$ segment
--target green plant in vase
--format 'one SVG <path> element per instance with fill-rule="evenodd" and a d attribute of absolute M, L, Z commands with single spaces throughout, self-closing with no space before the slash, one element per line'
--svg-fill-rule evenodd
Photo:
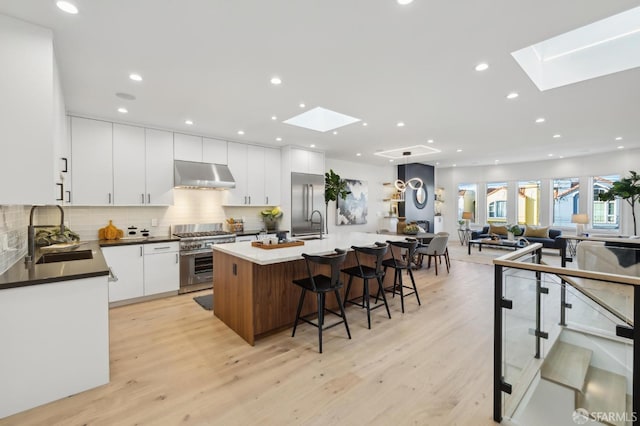
<path fill-rule="evenodd" d="M 325 175 L 325 186 L 324 190 L 325 208 L 325 232 L 328 232 L 328 205 L 330 201 L 337 201 L 338 198 L 345 200 L 347 196 L 351 192 L 347 190 L 347 185 L 345 180 L 343 179 L 331 169 Z"/>
<path fill-rule="evenodd" d="M 630 176 L 623 178 L 617 182 L 613 182 L 612 187 L 607 191 L 598 195 L 599 201 L 611 201 L 617 198 L 624 199 L 631 207 L 634 230 L 634 235 L 638 235 L 637 230 L 635 207 L 636 203 L 640 202 L 640 176 L 634 171 L 630 171 Z"/>
<path fill-rule="evenodd" d="M 261 210 L 261 215 L 265 224 L 266 230 L 269 231 L 276 230 L 277 224 L 278 219 L 282 217 L 283 214 L 279 206 L 272 209 Z"/>

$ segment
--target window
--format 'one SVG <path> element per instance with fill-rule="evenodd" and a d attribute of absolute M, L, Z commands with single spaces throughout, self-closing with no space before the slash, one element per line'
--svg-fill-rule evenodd
<path fill-rule="evenodd" d="M 457 218 L 461 220 L 463 212 L 471 212 L 473 215 L 475 221 L 477 217 L 476 204 L 477 184 L 459 184 L 458 189 L 458 207 Z"/>
<path fill-rule="evenodd" d="M 522 181 L 518 183 L 518 224 L 539 225 L 540 198 L 540 181 Z"/>
<path fill-rule="evenodd" d="M 503 183 L 487 183 L 487 190 L 486 194 L 487 204 L 487 221 L 490 223 L 506 223 L 507 213 L 507 182 Z"/>
<path fill-rule="evenodd" d="M 571 221 L 572 215 L 578 213 L 579 203 L 579 178 L 562 178 L 553 180 L 553 226 L 575 226 Z"/>
<path fill-rule="evenodd" d="M 592 227 L 595 229 L 608 229 L 615 230 L 619 229 L 619 200 L 617 199 L 610 201 L 599 201 L 599 194 L 606 192 L 612 187 L 612 184 L 620 179 L 620 175 L 610 175 L 606 176 L 596 176 L 592 178 L 593 197 L 592 214 Z"/>

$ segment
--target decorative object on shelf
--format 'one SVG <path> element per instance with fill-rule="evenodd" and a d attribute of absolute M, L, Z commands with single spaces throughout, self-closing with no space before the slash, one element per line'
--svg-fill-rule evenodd
<path fill-rule="evenodd" d="M 282 217 L 283 214 L 279 206 L 277 206 L 272 209 L 261 210 L 261 214 L 267 231 L 272 231 L 276 230 L 277 226 L 278 219 Z"/>
<path fill-rule="evenodd" d="M 244 230 L 244 223 L 243 219 L 239 219 L 229 218 L 226 220 L 230 232 L 243 232 Z"/>
<path fill-rule="evenodd" d="M 328 205 L 330 201 L 336 201 L 340 198 L 345 200 L 350 191 L 347 188 L 347 182 L 343 179 L 331 169 L 325 175 L 325 187 L 324 191 L 325 207 L 325 233 L 328 233 Z"/>
<path fill-rule="evenodd" d="M 466 211 L 462 213 L 462 218 L 465 222 L 466 227 L 464 228 L 468 230 L 469 228 L 469 221 L 472 220 L 473 220 L 473 213 L 471 212 Z"/>
<path fill-rule="evenodd" d="M 408 188 L 412 189 L 416 191 L 424 186 L 422 179 L 416 177 L 414 178 L 409 178 L 406 182 L 399 179 L 397 179 L 394 183 L 395 188 L 400 192 L 400 201 L 405 201 L 405 193 Z M 408 163 L 408 159 L 411 155 L 411 151 L 407 151 L 402 154 L 405 159 L 405 167 Z M 426 189 L 424 195 L 426 201 Z"/>
<path fill-rule="evenodd" d="M 445 189 L 441 188 L 437 188 L 434 197 L 435 201 L 434 206 L 434 212 L 435 216 L 441 216 L 442 214 L 442 210 L 444 202 L 443 194 Z"/>
<path fill-rule="evenodd" d="M 589 218 L 587 214 L 573 214 L 572 217 L 571 222 L 576 224 L 576 235 L 580 236 L 584 234 L 584 225 L 585 225 L 589 223 Z"/>
<path fill-rule="evenodd" d="M 607 191 L 598 195 L 599 201 L 611 201 L 617 198 L 624 199 L 631 207 L 634 229 L 634 235 L 638 235 L 635 210 L 636 203 L 640 202 L 640 176 L 634 171 L 630 171 L 630 176 L 621 179 L 617 182 L 613 182 L 612 187 Z"/>
<path fill-rule="evenodd" d="M 407 225 L 406 225 L 403 231 L 404 234 L 410 235 L 414 235 L 418 234 L 419 230 L 419 228 L 417 224 L 413 222 Z"/>
<path fill-rule="evenodd" d="M 109 223 L 106 227 L 99 229 L 98 234 L 98 238 L 101 240 L 116 240 L 122 238 L 124 235 L 124 231 L 114 226 L 111 219 Z"/>
<path fill-rule="evenodd" d="M 368 196 L 368 186 L 366 181 L 350 179 L 345 179 L 347 194 L 342 202 L 338 201 L 337 208 L 336 225 L 343 225 L 366 224 L 368 212 L 367 200 Z"/>
<path fill-rule="evenodd" d="M 516 224 L 512 224 L 514 225 L 507 225 L 507 239 L 511 241 L 514 240 L 514 236 L 519 236 L 523 233 L 522 228 Z"/>
<path fill-rule="evenodd" d="M 401 234 L 403 233 L 405 228 L 407 225 L 406 221 L 406 217 L 399 217 L 398 220 L 398 222 L 396 226 L 396 232 L 397 234 Z"/>

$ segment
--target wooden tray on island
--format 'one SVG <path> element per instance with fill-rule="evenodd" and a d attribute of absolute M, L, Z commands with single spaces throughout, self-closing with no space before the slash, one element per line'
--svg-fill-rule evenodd
<path fill-rule="evenodd" d="M 255 241 L 251 242 L 252 247 L 257 247 L 263 249 L 276 249 L 289 247 L 300 246 L 304 245 L 304 241 L 294 241 L 282 243 L 274 244 L 265 244 L 264 245 L 262 241 Z"/>

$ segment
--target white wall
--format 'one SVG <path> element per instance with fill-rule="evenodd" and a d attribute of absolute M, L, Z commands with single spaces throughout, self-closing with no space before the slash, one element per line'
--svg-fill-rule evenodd
<path fill-rule="evenodd" d="M 588 207 L 591 196 L 588 192 L 588 178 L 595 175 L 619 174 L 624 177 L 631 170 L 638 170 L 640 165 L 640 150 L 623 150 L 602 154 L 544 161 L 488 166 L 445 168 L 436 168 L 436 187 L 444 187 L 444 200 L 443 213 L 446 231 L 457 236 L 457 186 L 461 183 L 478 183 L 478 198 L 477 203 L 478 215 L 474 228 L 480 227 L 486 223 L 486 208 L 483 195 L 486 191 L 486 182 L 506 181 L 510 185 L 510 200 L 514 199 L 517 181 L 522 180 L 541 180 L 540 224 L 549 225 L 552 217 L 552 182 L 554 178 L 579 177 L 581 183 L 580 212 L 589 212 Z M 626 202 L 622 202 L 620 234 L 633 234 L 633 225 L 630 208 Z M 508 223 L 516 223 L 516 213 L 513 208 L 508 208 Z M 510 202 L 510 207 L 514 204 Z"/>
<path fill-rule="evenodd" d="M 335 202 L 329 202 L 329 217 L 328 226 L 329 234 L 346 231 L 351 232 L 355 231 L 362 232 L 374 232 L 380 228 L 380 219 L 389 212 L 389 203 L 381 201 L 385 196 L 385 189 L 382 184 L 385 182 L 393 182 L 396 178 L 396 170 L 395 166 L 378 166 L 334 159 L 326 158 L 325 162 L 326 170 L 332 169 L 344 179 L 354 179 L 366 181 L 368 185 L 368 213 L 367 224 L 359 225 L 346 225 L 336 226 L 336 206 Z"/>

